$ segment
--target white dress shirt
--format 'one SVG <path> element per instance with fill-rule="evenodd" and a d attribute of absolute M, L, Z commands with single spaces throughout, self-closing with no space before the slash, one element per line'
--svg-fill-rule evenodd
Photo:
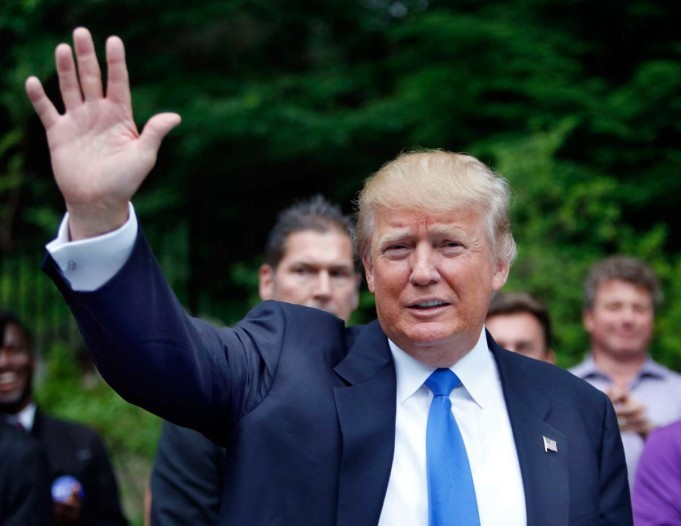
<path fill-rule="evenodd" d="M 476 493 L 481 526 L 519 526 L 527 524 L 523 485 L 516 449 L 496 364 L 488 348 L 483 330 L 475 347 L 451 368 L 463 384 L 451 392 L 452 409 L 466 446 Z M 395 449 L 391 474 L 378 526 L 426 526 L 428 522 L 428 507 L 425 447 L 427 420 L 432 394 L 424 383 L 434 369 L 419 362 L 389 341 L 396 369 L 396 426 Z M 118 272 L 131 253 L 138 230 L 137 218 L 130 203 L 129 220 L 117 230 L 95 238 L 73 242 L 68 239 L 68 213 L 61 224 L 57 238 L 45 246 L 75 291 L 92 291 L 102 286 Z"/>
<path fill-rule="evenodd" d="M 478 506 L 481 526 L 519 526 L 527 524 L 523 484 L 512 431 L 495 360 L 487 347 L 484 329 L 475 347 L 451 368 L 462 382 L 462 387 L 454 389 L 450 395 L 454 415 L 465 443 L 473 478 Z M 389 341 L 396 369 L 396 426 L 395 449 L 392 468 L 379 526 L 428 525 L 428 504 L 426 462 L 426 432 L 428 412 L 433 395 L 424 383 L 434 369 L 421 363 Z"/>

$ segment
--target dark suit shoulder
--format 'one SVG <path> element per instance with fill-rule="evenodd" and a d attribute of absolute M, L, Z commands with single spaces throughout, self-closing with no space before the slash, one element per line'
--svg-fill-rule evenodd
<path fill-rule="evenodd" d="M 39 438 L 44 437 L 51 437 L 52 440 L 59 436 L 74 443 L 96 443 L 101 444 L 104 442 L 98 432 L 87 426 L 76 422 L 48 415 L 41 411 L 36 413 L 33 435 Z"/>
<path fill-rule="evenodd" d="M 345 325 L 344 321 L 334 315 L 316 308 L 309 307 L 272 300 L 268 300 L 253 308 L 235 328 L 239 334 L 256 337 L 260 341 L 264 341 L 287 350 L 308 352 L 305 346 L 298 345 L 303 341 L 312 341 L 322 354 L 336 356 L 336 363 L 345 356 L 348 346 L 348 339 L 351 335 Z"/>
<path fill-rule="evenodd" d="M 329 328 L 334 327 L 340 330 L 344 330 L 345 326 L 344 321 L 334 315 L 320 309 L 296 304 L 273 300 L 268 300 L 260 303 L 249 311 L 239 325 L 245 322 L 253 321 L 263 317 L 275 317 L 281 320 L 286 320 L 290 323 L 308 323 L 313 322 L 322 324 Z"/>
<path fill-rule="evenodd" d="M 108 474 L 111 470 L 107 451 L 100 435 L 93 430 L 81 424 L 47 415 L 39 409 L 36 414 L 32 434 L 41 444 L 47 456 L 53 478 L 65 474 L 71 474 L 80 479 L 97 466 L 96 471 L 103 470 Z"/>
<path fill-rule="evenodd" d="M 0 422 L 0 449 L 2 453 L 3 462 L 0 465 L 2 467 L 8 467 L 10 464 L 15 465 L 20 464 L 21 459 L 25 457 L 42 451 L 36 440 L 22 431 L 18 430 L 13 427 Z"/>

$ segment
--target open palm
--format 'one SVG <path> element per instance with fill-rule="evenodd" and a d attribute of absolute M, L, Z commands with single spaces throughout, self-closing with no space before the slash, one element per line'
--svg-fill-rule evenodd
<path fill-rule="evenodd" d="M 70 215 L 70 230 L 73 239 L 89 237 L 107 232 L 120 226 L 126 220 L 129 201 L 154 165 L 162 139 L 180 120 L 179 115 L 171 113 L 158 114 L 150 119 L 140 135 L 133 119 L 129 84 L 123 42 L 117 37 L 109 37 L 106 47 L 108 78 L 106 94 L 103 89 L 100 70 L 90 33 L 84 28 L 77 28 L 73 34 L 78 70 L 70 46 L 62 44 L 57 47 L 55 56 L 61 94 L 66 111 L 62 116 L 46 95 L 39 80 L 31 76 L 26 82 L 26 91 L 46 131 L 55 179 L 64 198 Z"/>

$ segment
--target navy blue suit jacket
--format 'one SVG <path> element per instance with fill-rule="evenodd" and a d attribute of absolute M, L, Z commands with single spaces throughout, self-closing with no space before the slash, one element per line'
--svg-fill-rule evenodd
<path fill-rule="evenodd" d="M 45 267 L 65 295 L 101 374 L 125 399 L 180 425 L 195 428 L 227 448 L 227 470 L 220 524 L 370 526 L 378 523 L 392 465 L 395 435 L 396 386 L 395 371 L 386 336 L 377 322 L 346 328 L 341 320 L 319 310 L 270 301 L 255 308 L 233 329 L 219 329 L 187 316 L 165 281 L 144 238 L 140 235 L 129 260 L 113 279 L 93 293 L 73 293 L 48 256 Z M 614 412 L 607 396 L 560 368 L 504 351 L 488 338 L 499 371 L 518 454 L 525 494 L 529 526 L 602 525 L 624 526 L 632 523 L 624 455 Z M 544 449 L 543 436 L 556 440 L 558 452 Z"/>

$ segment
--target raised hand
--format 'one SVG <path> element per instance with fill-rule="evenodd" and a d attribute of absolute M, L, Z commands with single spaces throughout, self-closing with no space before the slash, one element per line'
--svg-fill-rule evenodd
<path fill-rule="evenodd" d="M 123 43 L 119 37 L 109 37 L 106 43 L 106 56 L 108 79 L 105 93 L 102 84 L 101 73 L 90 32 L 84 28 L 76 28 L 73 33 L 74 44 L 77 66 L 70 46 L 61 43 L 54 52 L 61 94 L 66 113 L 60 114 L 46 95 L 42 85 L 36 77 L 26 79 L 26 92 L 46 131 L 55 180 L 65 200 L 69 216 L 69 232 L 73 240 L 96 236 L 116 229 L 126 221 L 128 213 L 128 202 L 155 164 L 161 141 L 170 130 L 180 123 L 180 116 L 174 113 L 163 113 L 152 116 L 139 134 L 133 118 L 129 83 Z"/>

